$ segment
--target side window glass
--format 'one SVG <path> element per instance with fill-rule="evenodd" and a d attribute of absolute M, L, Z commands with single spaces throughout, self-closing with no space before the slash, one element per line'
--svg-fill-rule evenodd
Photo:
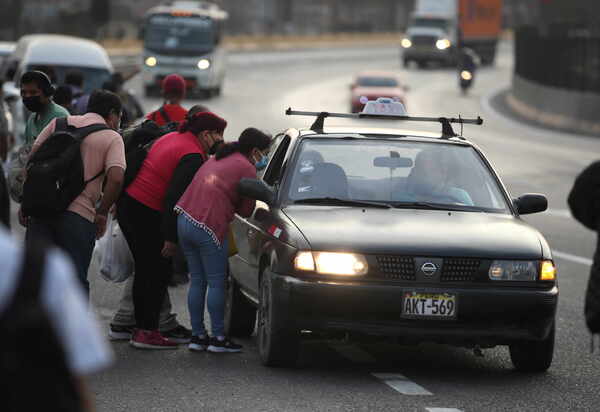
<path fill-rule="evenodd" d="M 285 155 L 289 146 L 290 140 L 289 136 L 284 136 L 280 144 L 275 150 L 275 152 L 269 163 L 269 165 L 263 179 L 268 185 L 273 186 L 279 181 L 282 169 L 283 162 L 285 158 Z"/>

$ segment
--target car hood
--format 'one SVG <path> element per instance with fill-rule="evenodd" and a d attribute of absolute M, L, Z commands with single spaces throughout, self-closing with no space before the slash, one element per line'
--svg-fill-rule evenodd
<path fill-rule="evenodd" d="M 353 91 L 353 97 L 358 98 L 362 96 L 371 97 L 400 97 L 404 95 L 404 93 L 402 89 L 395 87 L 356 87 Z"/>
<path fill-rule="evenodd" d="M 466 212 L 427 210 L 358 208 L 354 207 L 334 207 L 299 205 L 292 205 L 283 210 L 303 234 L 313 250 L 328 251 L 351 251 L 369 254 L 390 254 L 420 256 L 441 256 L 492 258 L 537 259 L 542 258 L 542 246 L 539 232 L 523 221 L 511 215 L 474 212 Z"/>

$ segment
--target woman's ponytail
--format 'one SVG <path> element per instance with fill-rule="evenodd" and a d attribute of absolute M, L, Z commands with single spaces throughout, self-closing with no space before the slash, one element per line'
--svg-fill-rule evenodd
<path fill-rule="evenodd" d="M 240 143 L 238 142 L 231 142 L 233 143 L 228 143 L 221 145 L 221 146 L 218 150 L 215 156 L 216 160 L 220 160 L 228 156 L 237 152 L 240 152 Z"/>

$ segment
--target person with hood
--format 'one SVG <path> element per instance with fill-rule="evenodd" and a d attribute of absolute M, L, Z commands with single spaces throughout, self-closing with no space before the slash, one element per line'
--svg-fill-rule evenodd
<path fill-rule="evenodd" d="M 164 100 L 163 104 L 159 109 L 148 114 L 145 118 L 155 121 L 160 127 L 172 122 L 182 123 L 185 119 L 187 114 L 187 111 L 181 104 L 186 94 L 186 84 L 184 78 L 177 74 L 172 74 L 165 77 L 162 82 L 162 92 Z"/>

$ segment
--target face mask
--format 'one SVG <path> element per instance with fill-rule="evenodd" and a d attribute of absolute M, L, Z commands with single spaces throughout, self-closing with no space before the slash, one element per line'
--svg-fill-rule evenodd
<path fill-rule="evenodd" d="M 268 163 L 268 156 L 264 155 L 262 155 L 261 159 L 257 162 L 255 164 L 256 169 L 259 171 L 265 169 Z"/>
<path fill-rule="evenodd" d="M 44 107 L 44 105 L 41 101 L 41 95 L 36 95 L 38 96 L 22 97 L 23 103 L 28 110 L 36 113 L 42 111 Z"/>

